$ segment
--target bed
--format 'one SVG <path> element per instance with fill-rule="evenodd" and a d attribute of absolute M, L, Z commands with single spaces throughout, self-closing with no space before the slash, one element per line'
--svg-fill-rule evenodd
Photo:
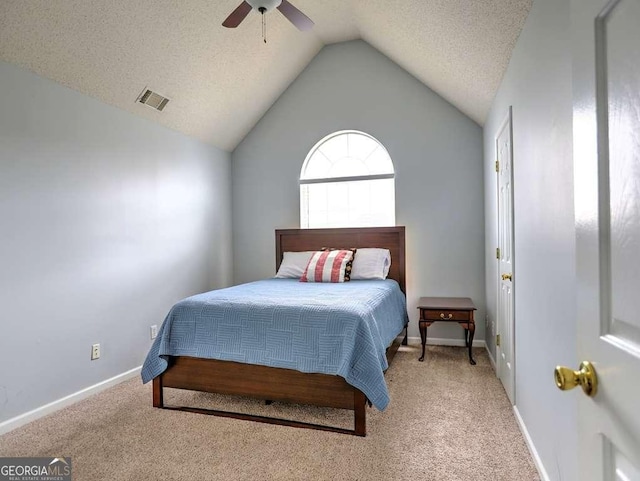
<path fill-rule="evenodd" d="M 318 250 L 328 246 L 341 247 L 378 247 L 390 249 L 392 261 L 387 281 L 352 281 L 347 283 L 315 286 L 286 279 L 271 279 L 194 296 L 176 305 L 165 322 L 143 368 L 143 381 L 153 380 L 153 405 L 157 407 L 299 427 L 366 436 L 366 404 L 384 409 L 388 399 L 380 368 L 390 364 L 400 344 L 406 344 L 405 257 L 404 227 L 378 228 L 308 229 L 276 230 L 276 272 L 280 266 L 284 252 Z M 260 312 L 271 318 L 276 309 L 281 317 L 293 317 L 303 326 L 294 335 L 304 339 L 311 337 L 317 345 L 317 338 L 303 330 L 305 323 L 316 328 L 321 323 L 328 323 L 328 330 L 367 331 L 365 335 L 353 335 L 353 347 L 347 341 L 346 351 L 358 353 L 358 362 L 352 361 L 333 366 L 328 356 L 326 366 L 320 366 L 323 356 L 314 354 L 295 363 L 289 358 L 264 349 L 263 333 L 258 326 L 255 334 L 243 332 L 244 340 L 248 336 L 256 342 L 256 351 L 240 351 L 234 348 L 233 326 L 243 322 L 245 327 L 261 323 Z M 354 411 L 354 429 L 349 429 L 246 414 L 182 406 L 169 406 L 164 403 L 162 390 L 166 387 L 253 397 L 266 400 L 347 409 Z M 202 316 L 213 316 L 207 308 L 215 303 L 218 311 L 225 311 L 215 323 L 227 322 L 231 330 L 226 337 L 218 335 L 218 346 L 211 347 L 193 338 L 192 333 L 206 328 L 211 319 L 202 320 Z M 333 298 L 333 304 L 346 303 L 347 299 L 360 300 L 375 307 L 364 311 L 365 321 L 352 316 L 348 308 L 340 313 L 341 322 L 337 322 L 329 300 Z M 398 309 L 398 296 L 393 290 L 399 291 L 405 317 L 380 327 L 367 321 L 367 315 L 384 316 Z M 305 321 L 295 303 L 298 299 L 307 307 L 312 300 L 311 289 L 324 305 L 313 310 L 315 317 L 311 322 Z M 176 306 L 191 313 L 172 329 L 172 337 L 163 339 L 163 331 L 170 322 Z M 285 298 L 274 300 L 278 290 L 288 294 Z M 367 302 L 368 296 L 379 297 L 385 301 Z M 174 334 L 184 330 L 183 342 Z M 272 358 L 268 366 L 263 361 L 265 356 Z M 372 366 L 378 356 L 378 372 Z M 341 332 L 334 338 L 342 340 L 345 334 Z M 395 303 L 394 310 L 386 307 L 389 303 Z"/>

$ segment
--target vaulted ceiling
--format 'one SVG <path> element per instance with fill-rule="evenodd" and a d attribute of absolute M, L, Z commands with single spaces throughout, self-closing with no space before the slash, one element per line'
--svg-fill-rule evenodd
<path fill-rule="evenodd" d="M 236 146 L 324 45 L 361 38 L 383 53 L 481 125 L 485 119 L 533 0 L 290 0 L 316 23 L 311 32 L 300 32 L 277 11 L 267 14 L 267 44 L 262 41 L 260 15 L 253 11 L 237 29 L 226 29 L 220 24 L 242 0 L 1 0 L 0 5 L 0 59 L 17 64 L 87 95 L 230 151 Z M 134 102 L 145 86 L 171 99 L 163 113 Z"/>

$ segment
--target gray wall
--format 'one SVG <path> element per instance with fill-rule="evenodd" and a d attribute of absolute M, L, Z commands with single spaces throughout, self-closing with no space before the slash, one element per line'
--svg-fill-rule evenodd
<path fill-rule="evenodd" d="M 150 345 L 149 325 L 161 323 L 171 305 L 181 297 L 231 283 L 230 200 L 230 154 L 99 102 L 9 64 L 0 62 L 0 357 L 0 422 L 55 400 L 140 365 Z M 102 359 L 90 361 L 90 345 L 99 342 L 102 347 Z"/>
<path fill-rule="evenodd" d="M 363 41 L 353 41 L 326 46 L 266 114 L 232 154 L 233 204 L 234 280 L 239 283 L 275 275 L 274 228 L 299 228 L 299 177 L 302 164 L 308 152 L 318 140 L 337 130 L 356 129 L 373 135 L 388 148 L 396 170 L 396 224 L 407 226 L 408 304 L 411 318 L 410 335 L 418 337 L 416 304 L 419 296 L 470 296 L 479 306 L 477 339 L 484 338 L 484 234 L 482 152 L 482 131 L 479 126 L 393 62 Z M 457 326 L 435 324 L 430 330 L 429 337 L 462 339 L 462 330 Z"/>
<path fill-rule="evenodd" d="M 554 385 L 552 374 L 556 364 L 577 365 L 576 339 L 574 217 L 573 192 L 571 59 L 569 0 L 536 0 L 533 6 L 484 128 L 485 148 L 486 267 L 487 309 L 491 323 L 496 321 L 497 262 L 491 252 L 497 247 L 495 149 L 495 138 L 511 104 L 513 108 L 515 242 L 516 404 L 551 480 L 577 480 L 577 439 L 576 396 L 561 393 Z M 487 329 L 488 345 L 495 356 L 494 333 Z"/>

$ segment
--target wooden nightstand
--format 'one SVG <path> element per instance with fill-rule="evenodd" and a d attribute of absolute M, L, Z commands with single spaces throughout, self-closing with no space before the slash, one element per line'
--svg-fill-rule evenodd
<path fill-rule="evenodd" d="M 470 364 L 475 365 L 476 363 L 472 356 L 472 346 L 475 330 L 474 312 L 476 308 L 470 298 L 451 298 L 423 297 L 419 299 L 418 306 L 420 312 L 419 327 L 422 345 L 422 354 L 418 361 L 424 361 L 425 351 L 425 346 L 427 338 L 427 327 L 436 322 L 455 322 L 460 324 L 465 330 L 465 344 L 468 348 Z"/>

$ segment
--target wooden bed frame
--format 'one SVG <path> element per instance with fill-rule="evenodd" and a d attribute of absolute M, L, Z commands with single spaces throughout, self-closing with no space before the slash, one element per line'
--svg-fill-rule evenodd
<path fill-rule="evenodd" d="M 366 436 L 366 397 L 362 392 L 349 384 L 342 377 L 327 374 L 305 373 L 294 370 L 210 359 L 177 356 L 169 358 L 169 368 L 153 380 L 153 407 L 179 410 L 288 426 L 308 428 L 362 436 Z M 163 387 L 245 396 L 274 401 L 278 401 L 354 410 L 354 430 L 239 413 L 188 407 L 166 406 L 163 401 Z M 405 227 L 381 227 L 377 228 L 292 229 L 276 230 L 276 270 L 279 269 L 284 251 L 297 251 L 318 250 L 324 247 L 381 247 L 391 250 L 392 263 L 388 277 L 396 280 L 405 294 Z M 387 359 L 390 364 L 401 343 L 407 345 L 406 325 L 403 336 L 399 335 L 387 349 Z"/>

